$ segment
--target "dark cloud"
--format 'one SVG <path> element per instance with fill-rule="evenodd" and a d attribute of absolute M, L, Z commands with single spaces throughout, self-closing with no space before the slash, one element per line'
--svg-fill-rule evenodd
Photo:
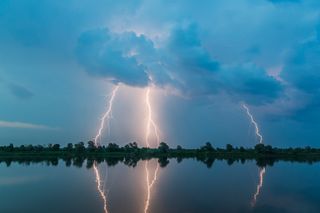
<path fill-rule="evenodd" d="M 228 92 L 236 97 L 240 101 L 244 101 L 253 104 L 261 104 L 265 103 L 272 102 L 281 96 L 284 89 L 282 83 L 278 81 L 274 78 L 267 74 L 267 71 L 252 64 L 248 64 L 231 68 L 227 68 L 221 73 L 225 88 Z"/>
<path fill-rule="evenodd" d="M 271 102 L 280 96 L 283 88 L 280 82 L 267 74 L 266 70 L 253 65 L 231 65 L 220 63 L 210 55 L 199 36 L 200 28 L 193 24 L 186 27 L 179 27 L 172 30 L 168 40 L 168 45 L 164 47 L 167 57 L 163 64 L 167 64 L 167 68 L 170 72 L 169 76 L 173 76 L 176 81 L 171 81 L 172 85 L 182 91 L 180 92 L 195 96 L 204 95 L 213 95 L 219 93 L 227 93 L 232 96 L 238 101 L 244 101 L 255 104 L 261 104 L 267 102 Z"/>
<path fill-rule="evenodd" d="M 171 33 L 169 39 L 167 48 L 169 53 L 171 53 L 171 57 L 175 60 L 178 65 L 179 63 L 181 69 L 188 70 L 194 72 L 213 72 L 219 70 L 219 63 L 210 56 L 203 46 L 200 39 L 198 35 L 198 27 L 194 24 L 188 26 L 184 28 L 179 27 L 174 29 Z"/>
<path fill-rule="evenodd" d="M 172 29 L 168 37 L 164 43 L 156 48 L 153 42 L 144 36 L 137 36 L 134 32 L 112 33 L 107 29 L 102 29 L 90 31 L 83 33 L 79 39 L 78 45 L 76 53 L 79 61 L 85 68 L 88 73 L 109 79 L 114 82 L 119 82 L 133 86 L 147 86 L 149 79 L 158 86 L 163 87 L 167 86 L 173 88 L 186 96 L 211 96 L 220 93 L 226 93 L 236 98 L 236 100 L 244 101 L 255 104 L 259 104 L 270 102 L 279 97 L 282 90 L 282 86 L 280 82 L 268 75 L 265 70 L 253 65 L 234 65 L 230 66 L 219 62 L 208 52 L 199 35 L 200 29 L 197 25 L 193 24 L 187 25 L 178 25 Z"/>
<path fill-rule="evenodd" d="M 132 86 L 146 86 L 148 83 L 148 77 L 145 66 L 143 64 L 139 64 L 136 58 L 135 53 L 136 49 L 134 47 L 135 45 L 139 46 L 138 42 L 143 43 L 144 39 L 128 33 L 119 35 L 113 34 L 106 29 L 102 29 L 98 30 L 94 30 L 83 33 L 79 39 L 76 53 L 79 61 L 85 68 L 88 73 L 97 76 L 106 78 L 116 83 L 120 82 Z M 130 46 L 126 46 L 126 43 L 130 43 Z"/>
<path fill-rule="evenodd" d="M 297 47 L 287 60 L 284 67 L 283 71 L 280 76 L 288 82 L 293 86 L 307 93 L 316 95 L 320 93 L 320 59 L 320 41 L 317 37 L 317 39 L 303 43 L 303 44 Z"/>
<path fill-rule="evenodd" d="M 316 32 L 314 38 L 308 40 L 297 46 L 291 53 L 288 57 L 284 64 L 283 70 L 280 75 L 282 79 L 287 82 L 288 86 L 296 89 L 302 94 L 304 102 L 303 107 L 296 107 L 293 117 L 299 120 L 304 120 L 314 121 L 319 119 L 319 115 L 318 110 L 320 107 L 320 43 L 320 39 Z"/>

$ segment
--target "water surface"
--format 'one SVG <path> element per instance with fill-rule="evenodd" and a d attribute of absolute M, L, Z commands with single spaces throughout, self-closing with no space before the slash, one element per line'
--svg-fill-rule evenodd
<path fill-rule="evenodd" d="M 179 163 L 175 160 L 170 160 L 170 164 L 159 166 L 157 159 L 152 159 L 148 161 L 140 161 L 133 167 L 121 163 L 111 166 L 104 162 L 87 166 L 85 161 L 82 166 L 78 165 L 66 166 L 64 161 L 48 165 L 46 162 L 28 165 L 12 163 L 8 166 L 4 163 L 0 164 L 0 212 L 32 212 L 36 213 L 51 212 L 98 212 L 120 213 L 129 212 L 172 213 L 225 212 L 320 212 L 320 184 L 318 180 L 320 176 L 319 163 L 308 164 L 304 163 L 276 162 L 273 166 L 258 167 L 255 161 L 248 161 L 244 163 L 234 162 L 231 166 L 227 161 L 217 160 L 207 165 L 192 159 L 186 159 Z"/>

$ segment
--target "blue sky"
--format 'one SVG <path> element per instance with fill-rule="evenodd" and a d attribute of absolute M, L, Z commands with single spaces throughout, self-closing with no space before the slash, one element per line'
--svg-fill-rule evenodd
<path fill-rule="evenodd" d="M 121 84 L 113 109 L 113 117 L 110 122 L 110 134 L 105 130 L 103 141 L 123 144 L 133 141 L 143 144 L 146 118 L 144 95 L 147 87 L 151 87 L 153 115 L 161 131 L 161 138 L 173 146 L 180 144 L 187 147 L 198 146 L 209 140 L 216 146 L 223 146 L 227 143 L 252 147 L 257 141 L 254 130 L 240 105 L 243 101 L 249 106 L 260 127 L 265 143 L 277 146 L 319 146 L 320 88 L 320 2 L 316 0 L 241 0 L 237 1 L 225 0 L 203 1 L 144 1 L 70 0 L 64 1 L 2 0 L 0 6 L 0 144 L 58 143 L 65 144 L 69 142 L 87 141 L 95 135 L 101 115 L 105 109 L 109 94 L 114 84 Z"/>

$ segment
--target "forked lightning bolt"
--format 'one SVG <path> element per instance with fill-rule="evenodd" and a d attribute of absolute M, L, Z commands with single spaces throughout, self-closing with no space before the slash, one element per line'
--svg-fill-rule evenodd
<path fill-rule="evenodd" d="M 94 139 L 94 142 L 96 146 L 100 145 L 99 141 L 97 141 L 101 138 L 102 132 L 105 126 L 105 122 L 109 120 L 111 118 L 112 112 L 113 102 L 117 92 L 119 88 L 119 85 L 116 85 L 112 91 L 110 100 L 109 100 L 107 109 L 103 115 L 101 119 L 100 126 L 98 130 L 97 134 Z"/>
<path fill-rule="evenodd" d="M 255 131 L 256 136 L 259 138 L 259 143 L 263 143 L 263 137 L 260 133 L 259 127 L 257 123 L 253 117 L 248 107 L 243 103 L 242 102 L 242 106 L 245 110 L 247 114 L 250 119 L 251 123 L 254 125 Z"/>
<path fill-rule="evenodd" d="M 111 95 L 106 112 L 103 115 L 101 119 L 100 126 L 96 135 L 94 139 L 94 143 L 96 147 L 100 145 L 101 144 L 97 141 L 101 138 L 102 132 L 105 126 L 106 121 L 107 121 L 111 118 L 112 112 L 113 102 L 119 88 L 119 85 L 118 85 L 116 86 L 115 86 L 111 93 Z M 108 213 L 107 202 L 107 198 L 105 194 L 105 192 L 101 183 L 102 182 L 100 173 L 96 162 L 94 162 L 93 169 L 94 169 L 97 186 L 97 189 L 103 201 L 104 211 L 104 213 Z"/>
<path fill-rule="evenodd" d="M 151 130 L 152 128 L 155 135 L 157 145 L 161 144 L 160 143 L 160 139 L 158 127 L 153 119 L 152 115 L 152 109 L 150 101 L 150 88 L 147 88 L 145 100 L 147 108 L 147 122 L 145 140 L 147 148 L 148 147 L 150 147 L 150 144 L 149 139 L 151 134 Z M 150 205 L 151 190 L 157 179 L 158 172 L 159 168 L 159 165 L 157 164 L 152 181 L 150 183 L 150 177 L 148 165 L 149 165 L 147 160 L 145 166 L 146 173 L 147 191 L 147 195 L 145 203 L 144 213 L 147 213 Z"/>
<path fill-rule="evenodd" d="M 257 201 L 257 199 L 260 193 L 261 189 L 263 185 L 264 177 L 266 171 L 265 167 L 264 167 L 260 169 L 259 174 L 259 182 L 257 186 L 256 191 L 253 197 L 251 204 L 252 207 L 254 207 Z"/>

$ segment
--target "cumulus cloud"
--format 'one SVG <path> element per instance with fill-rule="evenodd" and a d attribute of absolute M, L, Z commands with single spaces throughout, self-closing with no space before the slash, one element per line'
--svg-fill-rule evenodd
<path fill-rule="evenodd" d="M 281 83 L 269 75 L 265 70 L 254 65 L 250 65 L 246 64 L 242 65 L 231 65 L 219 62 L 208 52 L 199 37 L 199 29 L 194 24 L 182 29 L 180 28 L 173 30 L 169 38 L 169 44 L 167 48 L 168 55 L 172 58 L 176 59 L 171 67 L 172 75 L 176 74 L 182 83 L 183 86 L 182 91 L 190 91 L 191 94 L 195 93 L 197 95 L 203 93 L 206 95 L 211 95 L 222 92 L 228 93 L 240 100 L 244 100 L 251 103 L 259 103 L 271 101 L 279 97 L 282 89 Z"/>
<path fill-rule="evenodd" d="M 181 70 L 186 70 L 198 73 L 201 72 L 211 72 L 218 71 L 219 67 L 219 63 L 215 60 L 209 54 L 202 45 L 202 43 L 198 35 L 198 30 L 197 25 L 193 24 L 186 27 L 177 27 L 173 29 L 168 40 L 167 51 L 170 55 L 175 61 L 175 63 L 179 65 Z"/>
<path fill-rule="evenodd" d="M 110 33 L 108 29 L 99 29 L 97 30 L 89 31 L 82 34 L 79 40 L 76 52 L 79 61 L 85 68 L 87 72 L 93 75 L 109 79 L 115 83 L 120 82 L 132 86 L 146 86 L 148 83 L 148 77 L 145 66 L 143 64 L 139 64 L 136 58 L 134 46 L 140 45 L 135 43 L 144 39 L 129 33 L 118 35 Z M 126 43 L 130 43 L 129 49 Z"/>
<path fill-rule="evenodd" d="M 152 40 L 142 35 L 138 36 L 133 32 L 112 33 L 107 29 L 101 29 L 90 31 L 83 33 L 79 39 L 78 45 L 76 53 L 79 61 L 85 68 L 88 73 L 101 77 L 107 78 L 116 83 L 120 82 L 132 86 L 147 86 L 151 78 L 153 84 L 162 87 L 170 87 L 187 96 L 210 96 L 219 93 L 227 93 L 240 100 L 244 100 L 250 103 L 259 104 L 272 101 L 278 97 L 282 91 L 282 87 L 281 83 L 269 75 L 265 70 L 254 65 L 230 65 L 221 63 L 212 56 L 206 49 L 199 36 L 199 27 L 195 24 L 189 24 L 185 25 L 178 25 L 172 28 L 166 40 L 160 45 L 156 46 Z"/>

